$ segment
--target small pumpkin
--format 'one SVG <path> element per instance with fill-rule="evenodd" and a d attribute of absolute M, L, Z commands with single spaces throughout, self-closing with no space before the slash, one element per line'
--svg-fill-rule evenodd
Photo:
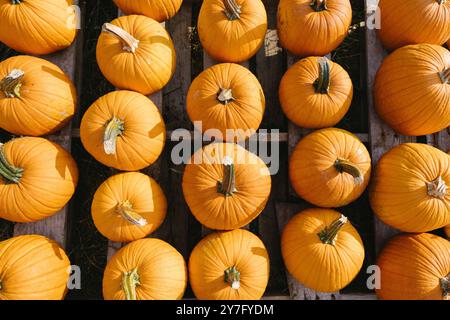
<path fill-rule="evenodd" d="M 214 59 L 221 62 L 242 62 L 248 60 L 256 54 L 263 44 L 267 28 L 267 14 L 262 0 L 204 0 L 201 7 L 198 19 L 198 32 L 199 38 L 203 47 L 210 56 Z"/>
<path fill-rule="evenodd" d="M 7 240 L 0 242 L 0 300 L 63 300 L 67 292 L 67 283 L 69 279 L 70 269 L 70 262 L 64 250 L 54 241 L 39 235 L 24 235 L 11 238 Z"/>
<path fill-rule="evenodd" d="M 144 168 L 154 163 L 162 152 L 165 142 L 165 124 L 159 111 L 151 100 L 139 93 L 130 91 L 114 91 L 103 96 L 91 105 L 83 117 L 80 128 L 80 138 L 86 150 L 98 161 L 107 166 L 126 171 L 136 171 Z"/>
<path fill-rule="evenodd" d="M 103 25 L 101 34 L 98 40 L 96 52 L 97 61 L 100 69 L 105 78 L 116 87 L 139 92 L 145 95 L 149 95 L 162 89 L 169 81 L 174 73 L 176 65 L 176 55 L 172 40 L 166 30 L 156 21 L 148 17 L 136 15 L 123 16 Z"/>
<path fill-rule="evenodd" d="M 373 210 L 382 221 L 391 226 L 405 232 L 426 232 L 440 228 L 450 224 L 450 157 L 438 149 L 428 145 L 415 143 L 406 143 L 395 147 L 382 156 L 376 167 L 370 192 L 370 202 Z"/>
<path fill-rule="evenodd" d="M 363 264 L 365 253 L 362 241 L 358 233 L 345 216 L 334 210 L 313 208 L 304 210 L 293 217 L 284 228 L 281 240 L 282 254 L 287 270 L 300 282 L 308 288 L 321 292 L 336 292 L 347 286 L 358 274 Z"/>
<path fill-rule="evenodd" d="M 78 171 L 76 163 L 70 154 L 59 145 L 43 138 L 26 137 L 14 139 L 0 146 L 0 218 L 15 222 L 31 222 L 38 221 L 53 215 L 62 209 L 68 202 L 74 193 L 78 179 Z"/>
<path fill-rule="evenodd" d="M 445 0 L 399 0 L 395 1 L 389 0 L 380 0 L 378 5 L 381 16 L 379 17 L 381 25 L 378 30 L 378 34 L 384 46 L 389 50 L 393 50 L 408 45 L 413 44 L 426 43 L 440 45 L 445 43 L 450 33 L 450 3 Z"/>
<path fill-rule="evenodd" d="M 230 230 L 239 228 L 246 225 L 256 218 L 266 206 L 271 190 L 271 179 L 269 170 L 265 164 L 259 157 L 236 144 L 228 143 L 213 143 L 199 150 L 193 155 L 191 160 L 186 166 L 183 178 L 182 186 L 185 199 L 192 213 L 199 222 L 210 229 L 221 230 Z"/>
<path fill-rule="evenodd" d="M 281 46 L 289 50 L 292 54 L 304 57 L 309 56 L 323 56 L 328 54 L 337 48 L 343 41 L 346 37 L 352 20 L 352 10 L 350 0 L 281 0 L 278 5 L 277 28 Z"/>
<path fill-rule="evenodd" d="M 299 61 L 289 68 L 283 77 L 280 84 L 279 92 L 281 107 L 288 118 L 298 126 L 306 128 L 321 128 L 334 126 L 342 119 L 347 112 L 351 104 L 353 96 L 353 87 L 352 82 L 348 74 L 340 65 L 325 58 L 315 57 L 309 57 Z"/>
<path fill-rule="evenodd" d="M 137 172 L 130 172 L 115 175 L 107 179 L 97 190 L 94 196 L 91 209 L 93 221 L 100 233 L 112 241 L 119 242 L 129 242 L 145 237 L 157 229 L 162 223 L 166 215 L 167 207 L 167 201 L 161 188 L 155 180 L 144 174 Z"/>
<path fill-rule="evenodd" d="M 265 291 L 268 282 L 270 265 L 268 253 L 262 241 L 254 234 L 246 230 L 237 229 L 232 231 L 212 233 L 201 240 L 196 246 L 192 252 L 189 261 L 189 278 L 192 289 L 197 299 L 204 300 L 256 300 L 261 298 Z"/>
<path fill-rule="evenodd" d="M 76 90 L 71 81 L 63 71 L 56 65 L 43 59 L 29 56 L 16 56 L 0 62 L 0 127 L 16 135 L 23 135 L 36 136 L 47 135 L 64 127 L 74 115 L 77 97 Z"/>
<path fill-rule="evenodd" d="M 194 123 L 201 122 L 201 129 L 206 135 L 210 131 L 214 136 L 219 130 L 222 136 L 217 139 L 233 142 L 245 140 L 255 133 L 261 122 L 264 114 L 265 106 L 265 98 L 261 85 L 255 76 L 247 69 L 237 64 L 227 63 L 215 65 L 203 71 L 192 83 L 189 89 L 187 97 L 187 112 L 190 118 Z"/>
<path fill-rule="evenodd" d="M 431 134 L 442 130 L 450 125 L 450 86 L 450 52 L 442 46 L 426 44 L 405 46 L 395 51 L 384 60 L 376 76 L 374 87 L 374 94 L 376 110 L 381 118 L 400 134 L 416 136 Z"/>
<path fill-rule="evenodd" d="M 345 206 L 360 197 L 368 185 L 371 172 L 371 158 L 365 146 L 356 136 L 345 130 L 334 128 L 328 128 L 316 131 L 308 135 L 301 140 L 292 153 L 289 165 L 290 180 L 294 189 L 301 198 L 317 206 L 328 208 Z"/>
<path fill-rule="evenodd" d="M 147 238 L 134 241 L 119 250 L 111 259 L 107 264 L 104 274 L 103 281 L 103 295 L 106 300 L 178 300 L 182 298 L 187 285 L 187 271 L 186 264 L 182 255 L 173 247 L 162 240 Z"/>
<path fill-rule="evenodd" d="M 153 19 L 159 22 L 162 22 L 168 20 L 174 16 L 179 10 L 182 4 L 183 0 L 114 0 L 114 2 L 124 13 L 128 15 L 132 14 L 143 15 Z"/>
<path fill-rule="evenodd" d="M 380 269 L 380 287 L 376 289 L 376 293 L 379 299 L 388 300 L 450 300 L 450 242 L 438 236 L 425 233 L 421 234 L 402 234 L 395 237 L 385 246 L 378 258 L 377 264 Z"/>

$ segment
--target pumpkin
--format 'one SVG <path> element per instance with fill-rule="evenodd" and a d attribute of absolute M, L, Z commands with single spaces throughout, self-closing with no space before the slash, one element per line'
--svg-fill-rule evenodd
<path fill-rule="evenodd" d="M 236 141 L 241 141 L 246 139 L 255 133 L 261 122 L 264 114 L 265 106 L 265 98 L 261 85 L 255 76 L 247 69 L 237 64 L 227 63 L 215 65 L 203 71 L 192 83 L 189 89 L 187 97 L 187 112 L 190 118 L 194 123 L 201 122 L 201 129 L 207 136 L 210 131 L 214 136 L 218 131 L 222 134 L 217 140 Z"/>
<path fill-rule="evenodd" d="M 343 41 L 347 35 L 352 19 L 352 10 L 350 0 L 281 0 L 278 5 L 277 26 L 281 46 L 289 50 L 292 54 L 304 57 L 309 56 L 323 56 L 328 54 L 339 46 Z"/>
<path fill-rule="evenodd" d="M 161 188 L 154 179 L 144 174 L 137 172 L 130 172 L 115 175 L 109 178 L 99 187 L 94 196 L 91 209 L 93 221 L 99 232 L 113 242 L 128 242 L 142 238 L 148 235 L 157 229 L 162 223 L 166 215 L 167 207 L 167 202 L 164 194 Z"/>
<path fill-rule="evenodd" d="M 54 241 L 39 235 L 25 235 L 11 238 L 7 240 L 0 242 L 0 300 L 63 300 L 66 294 L 70 271 L 70 262 L 64 250 Z"/>
<path fill-rule="evenodd" d="M 402 234 L 395 237 L 384 247 L 378 258 L 377 264 L 380 269 L 380 286 L 376 291 L 378 298 L 385 300 L 450 300 L 450 242 L 442 238 L 431 234 L 423 233 L 421 234 Z"/>
<path fill-rule="evenodd" d="M 153 19 L 159 22 L 162 22 L 168 20 L 174 16 L 179 10 L 182 4 L 183 0 L 114 0 L 114 2 L 124 13 L 129 15 L 132 14 L 143 15 Z"/>
<path fill-rule="evenodd" d="M 267 16 L 264 5 L 261 0 L 204 0 L 201 7 L 198 19 L 198 33 L 200 41 L 205 51 L 214 59 L 221 62 L 242 62 L 248 60 L 255 55 L 263 44 L 267 28 Z"/>
<path fill-rule="evenodd" d="M 284 112 L 290 120 L 300 127 L 309 128 L 321 128 L 334 126 L 342 119 L 347 112 L 351 104 L 353 95 L 353 87 L 352 82 L 348 74 L 340 65 L 325 58 L 313 57 L 309 57 L 299 61 L 289 68 L 281 80 L 279 91 L 280 102 Z"/>
<path fill-rule="evenodd" d="M 39 58 L 28 56 L 15 56 L 0 63 L 0 127 L 14 134 L 36 136 L 47 135 L 65 126 L 74 115 L 77 97 L 75 88 L 71 81 L 58 66 Z"/>
<path fill-rule="evenodd" d="M 159 111 L 152 101 L 141 94 L 130 91 L 114 91 L 103 96 L 91 105 L 83 117 L 80 128 L 80 138 L 86 150 L 98 161 L 107 166 L 126 171 L 136 171 L 144 168 L 155 162 L 163 150 L 165 142 L 165 124 Z"/>
<path fill-rule="evenodd" d="M 78 171 L 76 163 L 70 154 L 60 146 L 43 138 L 25 137 L 15 139 L 0 145 L 0 218 L 15 222 L 33 222 L 49 217 L 61 210 L 68 202 L 74 193 L 78 179 Z"/>
<path fill-rule="evenodd" d="M 425 232 L 444 227 L 450 223 L 450 157 L 443 152 L 429 145 L 414 143 L 406 143 L 395 147 L 382 156 L 376 167 L 370 192 L 370 201 L 372 209 L 383 222 L 404 232 Z"/>
<path fill-rule="evenodd" d="M 69 47 L 75 39 L 77 32 L 77 19 L 76 10 L 72 10 L 73 0 L 49 0 L 45 1 L 39 0 L 0 0 L 0 41 L 17 51 L 30 54 L 49 54 Z"/>
<path fill-rule="evenodd" d="M 408 45 L 413 44 L 426 43 L 440 45 L 445 43 L 450 33 L 450 3 L 445 0 L 399 0 L 395 1 L 389 0 L 380 0 L 378 5 L 381 16 L 379 18 L 381 23 L 378 34 L 384 46 L 389 50 L 393 50 Z"/>
<path fill-rule="evenodd" d="M 201 300 L 256 300 L 261 298 L 265 291 L 269 277 L 269 270 L 270 266 L 268 253 L 262 241 L 254 234 L 246 230 L 237 229 L 232 231 L 218 232 L 210 234 L 201 240 L 196 246 L 192 252 L 189 261 L 189 278 L 192 289 L 196 297 Z"/>
<path fill-rule="evenodd" d="M 371 158 L 366 148 L 357 137 L 347 131 L 335 128 L 328 128 L 316 131 L 303 138 L 295 148 L 291 156 L 289 166 L 289 174 L 292 185 L 297 194 L 305 200 L 317 206 L 327 208 L 344 206 L 359 198 L 366 188 L 370 179 L 371 169 Z"/>
<path fill-rule="evenodd" d="M 444 228 L 445 234 L 448 235 L 446 236 L 450 238 L 450 225 L 448 225 Z"/>
<path fill-rule="evenodd" d="M 265 207 L 271 191 L 271 179 L 269 170 L 263 161 L 257 156 L 238 145 L 230 143 L 213 143 L 197 151 L 192 157 L 191 161 L 186 165 L 182 183 L 182 187 L 185 199 L 192 213 L 199 222 L 208 228 L 218 230 L 231 230 L 245 226 L 257 217 Z"/>
<path fill-rule="evenodd" d="M 133 15 L 129 16 L 123 16 L 103 25 L 101 34 L 98 40 L 96 52 L 97 62 L 104 77 L 116 87 L 139 92 L 145 95 L 149 95 L 162 89 L 169 81 L 174 73 L 176 65 L 176 55 L 173 43 L 168 32 L 157 21 L 144 16 Z"/>
<path fill-rule="evenodd" d="M 119 250 L 109 261 L 104 272 L 103 283 L 103 295 L 106 300 L 173 300 L 182 298 L 187 285 L 187 271 L 186 264 L 182 255 L 174 248 L 170 244 L 158 239 L 151 239 L 147 238 L 134 241 Z"/>
<path fill-rule="evenodd" d="M 399 134 L 417 136 L 431 134 L 442 130 L 450 125 L 450 86 L 450 52 L 442 46 L 424 44 L 405 46 L 397 50 L 387 57 L 384 61 L 376 76 L 374 87 L 374 95 L 376 110 L 380 117 Z"/>

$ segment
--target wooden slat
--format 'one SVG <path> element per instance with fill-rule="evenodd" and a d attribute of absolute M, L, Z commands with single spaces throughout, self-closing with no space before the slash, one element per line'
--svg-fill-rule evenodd
<path fill-rule="evenodd" d="M 348 294 L 341 294 L 338 298 L 337 296 L 337 300 L 377 300 L 377 296 L 374 294 L 366 293 L 368 294 L 362 293 L 350 293 Z M 282 296 L 266 296 L 261 299 L 263 300 L 290 300 L 290 296 L 284 295 L 280 295 Z"/>
<path fill-rule="evenodd" d="M 449 127 L 444 130 L 435 134 L 427 136 L 427 143 L 434 146 L 435 147 L 440 149 L 445 152 L 450 152 L 450 127 Z"/>

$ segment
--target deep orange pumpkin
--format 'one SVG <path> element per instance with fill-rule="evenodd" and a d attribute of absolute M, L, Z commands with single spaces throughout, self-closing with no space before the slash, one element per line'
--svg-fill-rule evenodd
<path fill-rule="evenodd" d="M 114 2 L 124 13 L 129 14 L 133 14 L 144 15 L 157 21 L 162 22 L 168 20 L 174 16 L 179 10 L 182 4 L 183 0 L 114 0 Z"/>

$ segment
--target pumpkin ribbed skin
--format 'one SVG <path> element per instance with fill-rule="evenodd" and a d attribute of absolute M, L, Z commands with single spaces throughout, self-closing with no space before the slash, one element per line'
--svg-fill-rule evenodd
<path fill-rule="evenodd" d="M 322 292 L 335 292 L 345 287 L 356 277 L 362 266 L 365 254 L 362 241 L 356 229 L 347 221 L 338 232 L 334 244 L 323 243 L 318 233 L 331 226 L 333 222 L 341 218 L 341 214 L 335 210 L 313 208 L 305 210 L 294 216 L 287 224 L 282 234 L 281 245 L 283 258 L 287 269 L 296 279 L 307 287 Z"/>
<path fill-rule="evenodd" d="M 62 248 L 54 241 L 39 235 L 25 235 L 11 238 L 8 240 L 0 242 L 0 300 L 60 300 L 64 299 L 67 289 L 67 282 L 69 278 L 70 268 L 70 261 Z"/>
<path fill-rule="evenodd" d="M 4 154 L 8 162 L 15 167 L 23 169 L 23 175 L 17 183 L 9 183 L 0 173 L 0 218 L 15 222 L 34 222 L 51 216 L 63 208 L 71 198 L 74 193 L 78 179 L 78 171 L 76 163 L 70 154 L 60 146 L 43 138 L 25 137 L 12 140 L 3 145 Z"/>
<path fill-rule="evenodd" d="M 316 131 L 308 135 L 301 140 L 294 150 L 289 163 L 289 171 L 290 179 L 294 189 L 300 197 L 319 207 L 339 207 L 344 206 L 359 198 L 366 188 L 370 179 L 371 169 L 371 161 L 370 156 L 366 148 L 356 136 L 342 129 L 328 128 Z M 342 172 L 334 165 L 338 159 L 349 161 L 360 170 L 360 177 L 357 179 L 347 172 Z"/>
<path fill-rule="evenodd" d="M 189 90 L 187 98 L 187 112 L 192 122 L 201 121 L 202 129 L 203 132 L 215 129 L 221 132 L 223 139 L 218 139 L 232 142 L 236 140 L 241 141 L 246 139 L 256 132 L 259 127 L 263 117 L 265 108 L 265 98 L 261 85 L 255 76 L 247 69 L 237 64 L 227 63 L 214 65 L 202 72 L 192 83 Z M 231 90 L 231 97 L 220 95 L 225 93 L 225 89 Z M 226 129 L 233 130 L 232 136 L 228 137 Z M 233 136 L 236 133 L 238 137 Z"/>
<path fill-rule="evenodd" d="M 98 161 L 107 166 L 126 171 L 136 171 L 144 168 L 155 162 L 163 150 L 165 142 L 165 125 L 161 115 L 157 108 L 150 99 L 138 93 L 130 91 L 114 91 L 98 99 L 87 111 L 83 117 L 80 128 L 80 135 L 82 143 L 88 152 Z M 123 122 L 124 128 L 123 133 L 117 137 L 116 148 L 115 154 L 106 154 L 104 146 L 104 140 L 105 126 L 114 118 L 118 119 Z"/>
<path fill-rule="evenodd" d="M 185 199 L 192 213 L 200 223 L 211 229 L 220 230 L 230 230 L 239 228 L 246 225 L 256 218 L 266 206 L 271 190 L 271 179 L 269 170 L 261 159 L 238 145 L 230 143 L 213 143 L 197 151 L 186 166 L 183 178 L 182 186 Z M 225 173 L 226 158 L 231 159 L 234 166 L 235 178 L 235 191 L 228 195 L 219 191 L 219 184 L 226 180 Z"/>
<path fill-rule="evenodd" d="M 97 45 L 96 57 L 99 67 L 105 78 L 115 86 L 121 89 L 126 89 L 139 92 L 145 95 L 149 95 L 162 89 L 169 81 L 174 73 L 176 65 L 176 55 L 172 40 L 166 30 L 156 21 L 148 17 L 136 15 L 119 17 L 110 23 L 119 27 L 127 32 L 139 42 L 135 53 L 124 50 L 124 44 L 117 36 L 104 32 L 101 33 Z"/>
<path fill-rule="evenodd" d="M 75 111 L 77 97 L 76 90 L 71 81 L 58 66 L 43 59 L 29 56 L 16 56 L 0 62 L 0 88 L 6 79 L 11 73 L 15 69 L 25 72 L 20 82 L 19 95 L 7 96 L 3 90 L 0 90 L 0 127 L 5 130 L 17 135 L 23 135 L 36 136 L 47 135 L 65 126 L 73 116 Z"/>
<path fill-rule="evenodd" d="M 142 238 L 148 235 L 157 229 L 162 223 L 166 215 L 167 207 L 167 201 L 161 188 L 154 179 L 144 174 L 137 172 L 129 172 L 115 175 L 107 179 L 98 189 L 95 193 L 91 209 L 93 221 L 100 233 L 112 241 L 119 242 L 128 242 Z M 121 209 L 126 209 L 120 205 L 127 201 L 132 206 L 131 210 L 146 221 L 146 225 L 139 225 L 137 220 L 128 220 L 134 216 L 127 216 Z"/>
<path fill-rule="evenodd" d="M 204 300 L 257 300 L 261 298 L 265 291 L 268 282 L 270 265 L 268 253 L 263 243 L 257 236 L 246 230 L 238 229 L 232 231 L 212 233 L 201 240 L 193 250 L 189 260 L 189 278 L 192 289 L 197 299 Z M 239 288 L 232 288 L 231 284 L 226 281 L 225 271 L 232 267 L 236 268 L 240 275 Z"/>
<path fill-rule="evenodd" d="M 174 248 L 170 244 L 158 239 L 150 239 L 148 238 L 135 241 L 127 245 L 118 251 L 111 259 L 108 263 L 105 270 L 103 280 L 103 295 L 106 300 L 126 300 L 127 297 L 123 289 L 122 282 L 125 273 L 136 270 L 140 283 L 135 287 L 136 300 L 178 300 L 182 298 L 187 285 L 187 271 L 186 264 L 182 255 Z"/>
<path fill-rule="evenodd" d="M 381 273 L 380 276 L 381 280 L 380 289 L 375 290 L 379 299 L 388 300 L 443 300 L 443 291 L 440 286 L 440 279 L 450 276 L 450 242 L 442 238 L 431 234 L 423 233 L 421 234 L 404 234 L 394 237 L 384 248 L 378 258 L 377 264 L 380 268 Z"/>
<path fill-rule="evenodd" d="M 255 55 L 263 44 L 265 35 L 267 30 L 267 16 L 264 5 L 261 0 L 204 0 L 201 7 L 198 19 L 198 33 L 202 46 L 211 57 L 216 60 L 222 62 L 242 62 L 248 60 Z M 231 21 L 225 13 L 227 1 L 234 2 L 241 7 L 240 17 Z"/>
<path fill-rule="evenodd" d="M 450 52 L 442 46 L 424 44 L 405 46 L 397 50 L 387 57 L 384 61 L 376 76 L 374 87 L 374 96 L 376 109 L 381 118 L 400 134 L 418 136 L 438 132 L 450 125 L 450 86 L 442 81 L 439 74 L 450 67 Z"/>
<path fill-rule="evenodd" d="M 378 5 L 379 7 L 381 27 L 377 32 L 384 46 L 389 50 L 393 50 L 411 44 L 427 43 L 441 45 L 445 43 L 450 33 L 450 3 L 439 0 L 380 0 Z"/>
<path fill-rule="evenodd" d="M 330 70 L 329 76 L 330 78 L 329 88 L 327 93 L 316 92 L 315 83 L 320 75 L 320 70 L 319 61 L 324 58 L 314 57 L 309 57 L 299 61 L 289 68 L 281 80 L 279 91 L 280 101 L 283 110 L 287 117 L 298 126 L 306 128 L 322 128 L 336 125 L 344 116 L 350 107 L 353 95 L 353 87 L 352 82 L 347 72 L 338 64 L 331 61 L 327 60 Z"/>
<path fill-rule="evenodd" d="M 114 2 L 124 13 L 129 15 L 131 14 L 144 15 L 157 21 L 162 22 L 168 20 L 174 16 L 179 10 L 182 4 L 183 0 L 114 0 Z"/>
<path fill-rule="evenodd" d="M 278 23 L 277 28 L 281 46 L 285 48 L 295 55 L 304 57 L 309 56 L 322 56 L 326 55 L 337 48 L 343 41 L 347 35 L 352 19 L 352 8 L 349 0 L 325 0 L 326 5 L 326 9 L 317 12 L 312 6 L 313 3 L 319 3 L 319 0 L 280 0 L 278 7 Z"/>
<path fill-rule="evenodd" d="M 415 143 L 406 143 L 392 149 L 384 155 L 377 164 L 370 192 L 370 202 L 373 210 L 382 221 L 391 226 L 405 232 L 425 232 L 444 227 L 450 223 L 450 175 L 450 157 L 443 152 L 431 146 Z M 440 179 L 439 188 L 434 187 L 434 192 L 439 192 L 441 196 L 430 194 L 427 185 Z"/>

